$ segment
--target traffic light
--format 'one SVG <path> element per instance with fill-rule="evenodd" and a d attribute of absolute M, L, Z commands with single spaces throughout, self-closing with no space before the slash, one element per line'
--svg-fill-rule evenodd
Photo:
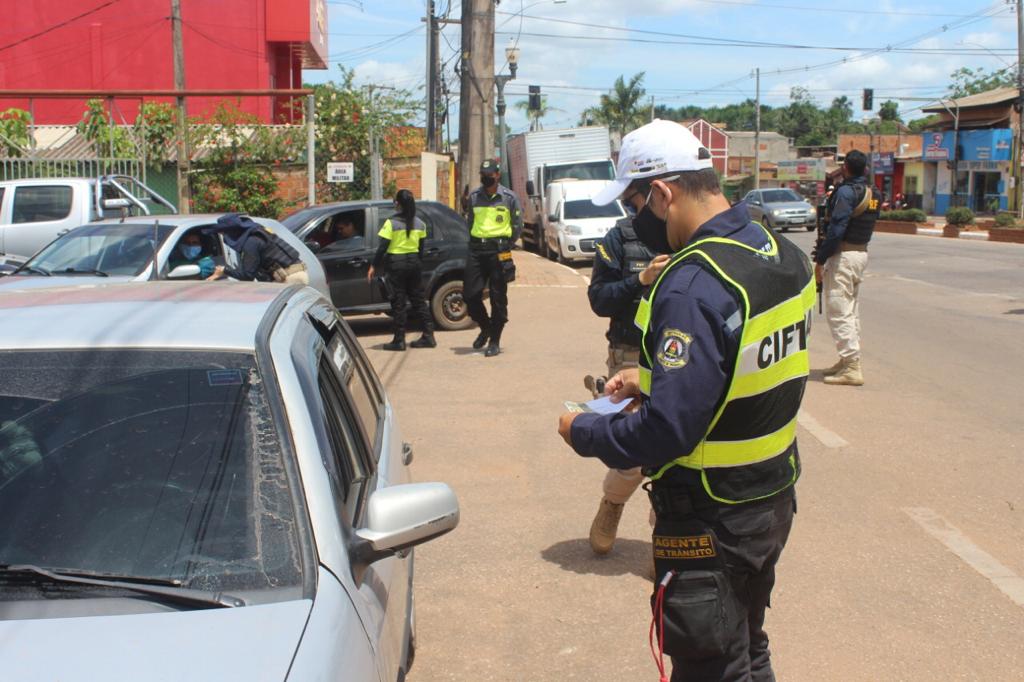
<path fill-rule="evenodd" d="M 865 88 L 863 91 L 863 100 L 862 107 L 864 111 L 869 111 L 873 110 L 873 89 Z"/>
<path fill-rule="evenodd" d="M 540 86 L 534 85 L 529 85 L 529 94 L 528 109 L 531 111 L 540 111 L 542 107 L 541 98 L 541 90 Z"/>

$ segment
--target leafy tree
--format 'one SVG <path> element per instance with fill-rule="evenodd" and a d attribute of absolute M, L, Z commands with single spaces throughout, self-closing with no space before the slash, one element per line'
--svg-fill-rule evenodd
<path fill-rule="evenodd" d="M 290 130 L 283 131 L 263 125 L 257 116 L 243 111 L 234 103 L 225 102 L 220 104 L 208 120 L 201 123 L 193 122 L 190 149 L 204 148 L 208 153 L 196 167 L 197 173 L 192 177 L 193 195 L 197 212 L 237 211 L 265 217 L 277 217 L 286 207 L 285 203 L 277 194 L 278 184 L 272 168 L 297 160 L 301 157 L 305 136 Z"/>
<path fill-rule="evenodd" d="M 779 132 L 793 139 L 797 145 L 804 145 L 827 144 L 831 143 L 826 132 L 821 129 L 822 113 L 805 87 L 793 87 L 790 92 L 790 103 L 781 110 L 778 124 Z"/>
<path fill-rule="evenodd" d="M 890 100 L 882 103 L 879 110 L 879 118 L 883 121 L 901 122 L 902 120 L 899 114 L 899 106 L 897 102 Z"/>
<path fill-rule="evenodd" d="M 581 125 L 592 123 L 607 125 L 610 130 L 625 134 L 641 126 L 648 121 L 649 110 L 642 105 L 647 91 L 641 86 L 646 73 L 640 72 L 633 75 L 627 83 L 622 75 L 617 78 L 610 93 L 601 95 L 599 105 L 583 110 L 580 121 Z"/>
<path fill-rule="evenodd" d="M 955 98 L 976 94 L 1003 87 L 1013 86 L 1017 84 L 1016 66 L 1013 65 L 987 74 L 985 68 L 972 69 L 965 67 L 960 68 L 950 75 L 951 84 L 949 90 L 949 95 Z"/>
<path fill-rule="evenodd" d="M 122 126 L 118 126 L 112 123 L 103 99 L 94 98 L 87 101 L 86 110 L 76 127 L 78 133 L 95 145 L 97 156 L 109 158 L 126 158 L 133 157 L 136 151 L 134 143 L 129 132 Z"/>
<path fill-rule="evenodd" d="M 354 71 L 339 65 L 341 80 L 312 86 L 315 94 L 317 159 L 316 166 L 317 197 L 325 201 L 337 201 L 369 198 L 371 161 L 369 139 L 372 130 L 382 139 L 382 154 L 386 157 L 390 151 L 409 143 L 408 136 L 417 134 L 410 129 L 422 104 L 422 100 L 415 99 L 410 91 L 401 89 L 378 89 L 371 86 L 355 86 Z M 328 161 L 350 161 L 354 163 L 355 181 L 351 183 L 326 183 L 326 165 Z M 385 196 L 393 193 L 394 187 L 384 187 Z"/>
<path fill-rule="evenodd" d="M 32 145 L 29 132 L 31 119 L 30 112 L 21 109 L 11 108 L 0 113 L 0 155 L 8 157 L 18 157 Z"/>

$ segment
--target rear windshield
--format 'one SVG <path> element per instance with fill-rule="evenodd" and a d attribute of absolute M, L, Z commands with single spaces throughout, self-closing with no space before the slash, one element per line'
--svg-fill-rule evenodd
<path fill-rule="evenodd" d="M 175 230 L 175 226 L 148 224 L 116 224 L 104 223 L 76 228 L 47 246 L 28 262 L 29 266 L 52 273 L 101 271 L 109 275 L 136 276 L 151 266 L 153 256 L 170 234 Z"/>
<path fill-rule="evenodd" d="M 573 200 L 565 202 L 564 211 L 564 216 L 565 220 L 574 219 L 607 218 L 620 218 L 625 215 L 618 202 L 614 202 L 604 206 L 596 206 L 592 201 L 588 200 Z"/>
<path fill-rule="evenodd" d="M 804 200 L 801 196 L 791 190 L 771 190 L 763 192 L 763 202 L 768 203 L 797 202 Z"/>
<path fill-rule="evenodd" d="M 254 357 L 245 353 L 126 350 L 82 351 L 0 351 L 0 519 L 0 564 L 32 564 L 55 569 L 92 571 L 147 578 L 179 580 L 197 590 L 240 592 L 301 585 L 301 567 L 296 515 L 277 434 Z"/>
<path fill-rule="evenodd" d="M 545 186 L 557 180 L 569 179 L 586 180 L 613 180 L 615 173 L 611 162 L 607 160 L 549 167 L 544 167 L 544 180 Z"/>

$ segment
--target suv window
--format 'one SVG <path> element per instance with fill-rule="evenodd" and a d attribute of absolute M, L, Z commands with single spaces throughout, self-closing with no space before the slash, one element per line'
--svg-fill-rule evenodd
<path fill-rule="evenodd" d="M 419 216 L 429 225 L 428 235 L 434 239 L 442 239 L 446 241 L 467 241 L 469 232 L 464 220 L 460 215 L 443 204 L 423 202 L 417 205 Z"/>
<path fill-rule="evenodd" d="M 70 215 L 72 204 L 72 187 L 67 185 L 55 185 L 51 186 L 39 186 L 17 187 L 14 193 L 12 215 L 12 223 L 26 223 L 62 220 Z"/>
<path fill-rule="evenodd" d="M 361 454 L 360 437 L 353 433 L 353 424 L 348 411 L 341 386 L 331 360 L 331 351 L 327 350 L 320 360 L 317 378 L 321 401 L 322 415 L 330 446 L 332 456 L 325 462 L 335 488 L 335 493 L 343 503 L 348 519 L 355 520 L 360 503 L 360 490 L 367 478 L 367 467 Z"/>

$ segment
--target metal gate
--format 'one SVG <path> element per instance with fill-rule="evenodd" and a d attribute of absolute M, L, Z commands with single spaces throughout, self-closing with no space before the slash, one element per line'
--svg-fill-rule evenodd
<path fill-rule="evenodd" d="M 139 178 L 146 183 L 146 168 L 137 159 L 62 159 L 0 158 L 0 180 L 9 180 L 30 178 L 75 177 L 97 178 L 103 175 L 126 175 Z"/>

